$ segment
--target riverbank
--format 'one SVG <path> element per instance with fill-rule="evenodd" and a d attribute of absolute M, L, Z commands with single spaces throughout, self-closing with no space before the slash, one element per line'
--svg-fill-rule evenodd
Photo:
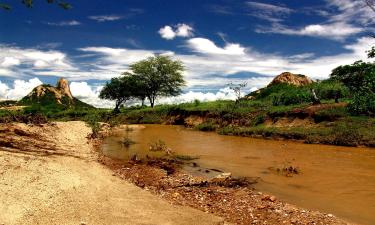
<path fill-rule="evenodd" d="M 146 149 L 135 152 L 134 149 L 122 147 L 117 154 L 106 151 L 112 158 L 102 155 L 100 162 L 114 170 L 116 175 L 133 183 L 175 204 L 193 207 L 208 213 L 212 213 L 224 218 L 228 221 L 237 224 L 331 224 L 349 224 L 329 214 L 320 213 L 312 210 L 302 209 L 293 205 L 280 201 L 274 196 L 262 193 L 254 189 L 254 184 L 258 183 L 259 177 L 233 177 L 228 173 L 215 169 L 202 168 L 193 158 L 174 151 L 178 149 L 172 147 L 172 153 L 168 147 L 161 149 L 155 158 L 154 150 L 149 152 L 149 146 L 142 143 L 152 143 L 147 135 L 138 132 L 147 128 L 141 125 L 130 125 L 115 130 L 116 136 L 122 132 L 129 133 L 124 135 L 129 138 L 138 137 L 142 139 L 135 139 L 135 145 Z M 115 148 L 116 143 L 121 143 L 123 135 L 109 140 L 113 144 L 110 148 Z M 122 157 L 129 154 L 129 160 L 116 160 L 112 157 Z M 175 138 L 181 138 L 181 131 L 175 130 Z M 298 172 L 297 169 L 284 172 L 291 175 Z M 202 173 L 189 172 L 191 167 L 195 171 L 202 169 Z M 156 137 L 163 138 L 165 133 L 161 132 Z M 201 145 L 201 154 L 207 149 Z M 166 151 L 163 156 L 162 151 Z M 117 152 L 113 149 L 111 152 Z"/>
<path fill-rule="evenodd" d="M 189 206 L 200 210 L 204 212 L 216 215 L 225 218 L 225 221 L 236 224 L 351 224 L 332 215 L 299 208 L 293 205 L 280 201 L 274 196 L 262 193 L 257 191 L 252 188 L 251 184 L 256 181 L 244 179 L 236 179 L 228 177 L 224 175 L 208 180 L 204 178 L 190 175 L 178 170 L 171 173 L 165 168 L 171 168 L 172 164 L 157 160 L 149 162 L 131 161 L 127 163 L 116 161 L 106 157 L 102 157 L 100 161 L 114 171 L 116 175 L 146 190 L 147 190 L 176 205 Z"/>
<path fill-rule="evenodd" d="M 147 107 L 135 107 L 123 108 L 120 113 L 115 114 L 109 109 L 79 109 L 71 108 L 60 110 L 39 106 L 28 107 L 17 111 L 6 109 L 0 110 L 0 122 L 26 122 L 31 119 L 44 117 L 51 121 L 64 121 L 79 120 L 91 123 L 102 122 L 108 123 L 114 126 L 118 124 L 158 124 L 181 125 L 203 131 L 214 131 L 222 135 L 246 136 L 250 137 L 281 140 L 292 140 L 312 144 L 323 144 L 354 147 L 356 146 L 375 147 L 375 117 L 361 115 L 353 116 L 347 109 L 347 102 L 336 103 L 331 101 L 324 101 L 319 105 L 302 104 L 283 106 L 275 106 L 267 100 L 243 100 L 239 102 L 219 100 L 212 102 L 201 102 L 185 103 L 173 105 L 158 105 L 153 108 Z"/>
<path fill-rule="evenodd" d="M 109 169 L 97 162 L 99 153 L 94 150 L 92 143 L 87 137 L 93 131 L 83 122 L 73 122 L 66 122 L 26 124 L 22 123 L 0 123 L 0 224 L 90 224 L 222 224 L 224 220 L 219 217 L 187 207 L 172 205 L 156 196 L 118 177 Z"/>

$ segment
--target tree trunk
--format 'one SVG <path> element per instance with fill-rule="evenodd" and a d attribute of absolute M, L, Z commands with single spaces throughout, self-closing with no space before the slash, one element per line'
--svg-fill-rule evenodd
<path fill-rule="evenodd" d="M 317 96 L 314 89 L 311 89 L 311 90 L 313 97 L 313 104 L 316 105 L 321 103 L 319 98 Z"/>
<path fill-rule="evenodd" d="M 142 107 L 145 106 L 145 98 L 141 98 L 141 105 Z"/>

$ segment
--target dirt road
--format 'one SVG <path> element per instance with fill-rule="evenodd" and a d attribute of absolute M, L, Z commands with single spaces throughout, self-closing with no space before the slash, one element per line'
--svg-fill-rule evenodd
<path fill-rule="evenodd" d="M 222 224 L 223 219 L 214 216 L 191 208 L 172 205 L 156 196 L 129 183 L 113 175 L 111 171 L 97 162 L 97 154 L 85 137 L 90 133 L 90 129 L 82 122 L 59 122 L 53 124 L 40 126 L 20 124 L 0 124 L 0 223 L 5 225 L 22 224 L 123 224 Z"/>

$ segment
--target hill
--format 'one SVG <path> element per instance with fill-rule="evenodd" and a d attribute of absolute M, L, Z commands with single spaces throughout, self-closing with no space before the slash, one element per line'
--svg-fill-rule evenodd
<path fill-rule="evenodd" d="M 57 83 L 56 87 L 47 84 L 43 84 L 36 87 L 26 96 L 19 101 L 19 104 L 26 105 L 54 106 L 60 108 L 95 108 L 88 104 L 83 102 L 76 98 L 72 95 L 70 90 L 68 80 L 61 78 Z"/>
<path fill-rule="evenodd" d="M 289 72 L 284 72 L 274 78 L 273 80 L 268 86 L 279 84 L 287 84 L 297 86 L 303 86 L 308 85 L 313 83 L 314 81 L 307 76 L 306 75 L 298 74 L 293 74 Z"/>

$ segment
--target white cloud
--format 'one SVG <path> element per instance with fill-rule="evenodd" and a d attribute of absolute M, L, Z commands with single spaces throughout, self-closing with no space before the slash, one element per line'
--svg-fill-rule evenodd
<path fill-rule="evenodd" d="M 64 53 L 57 51 L 48 51 L 30 48 L 24 49 L 12 46 L 2 45 L 0 43 L 0 76 L 21 76 L 28 73 L 35 73 L 39 70 L 52 71 L 56 74 L 66 71 L 72 70 L 75 68 L 70 61 Z"/>
<path fill-rule="evenodd" d="M 18 100 L 30 93 L 32 89 L 39 85 L 43 84 L 42 83 L 38 78 L 34 78 L 32 79 L 27 80 L 29 81 L 22 80 L 16 79 L 18 80 L 14 80 L 13 85 L 14 86 L 10 87 L 0 81 L 0 99 Z"/>
<path fill-rule="evenodd" d="M 375 21 L 374 12 L 368 7 L 366 5 L 365 1 L 355 0 L 325 0 L 327 4 L 324 9 L 310 9 L 315 14 L 324 17 L 324 21 L 319 23 L 305 25 L 301 27 L 293 27 L 287 26 L 281 23 L 282 21 L 277 18 L 275 19 L 262 11 L 259 16 L 262 17 L 270 18 L 271 26 L 263 26 L 257 29 L 256 32 L 261 33 L 270 33 L 290 35 L 306 36 L 331 39 L 341 41 L 349 37 L 352 37 L 366 31 L 370 32 L 374 32 L 374 27 Z M 270 7 L 269 11 L 277 11 L 277 8 Z M 326 11 L 328 8 L 329 12 Z"/>
<path fill-rule="evenodd" d="M 159 34 L 160 34 L 162 38 L 169 40 L 174 39 L 176 35 L 176 33 L 174 32 L 172 27 L 167 25 L 165 26 L 161 28 L 160 27 Z"/>
<path fill-rule="evenodd" d="M 289 28 L 275 22 L 270 28 L 258 28 L 255 32 L 262 33 L 273 33 L 291 35 L 293 35 L 319 37 L 337 40 L 342 40 L 347 37 L 353 35 L 357 34 L 363 31 L 363 28 L 362 28 L 345 23 L 337 22 L 338 23 L 324 24 L 316 24 L 308 25 L 304 27 L 299 29 L 295 29 Z"/>
<path fill-rule="evenodd" d="M 70 20 L 72 21 L 68 21 L 54 22 L 45 22 L 45 24 L 52 26 L 77 26 L 82 24 L 80 22 L 75 20 Z"/>
<path fill-rule="evenodd" d="M 249 10 L 248 15 L 256 17 L 260 19 L 272 22 L 279 22 L 283 21 L 283 19 L 293 12 L 295 11 L 285 6 L 274 5 L 265 3 L 263 3 L 250 1 L 245 3 L 247 5 L 248 9 Z"/>
<path fill-rule="evenodd" d="M 293 10 L 289 8 L 282 6 L 275 5 L 263 3 L 257 2 L 248 1 L 250 2 L 246 2 L 246 4 L 250 7 L 260 11 L 264 13 L 281 13 L 288 14 L 293 12 Z"/>
<path fill-rule="evenodd" d="M 160 34 L 162 38 L 169 40 L 171 40 L 175 38 L 176 37 L 189 37 L 193 36 L 193 33 L 194 29 L 190 26 L 186 24 L 182 23 L 174 26 L 174 27 L 167 25 L 159 29 L 158 33 Z"/>
<path fill-rule="evenodd" d="M 10 67 L 15 66 L 20 64 L 20 60 L 16 58 L 12 57 L 4 57 L 2 62 L 1 65 L 3 67 Z"/>
<path fill-rule="evenodd" d="M 245 48 L 241 47 L 239 44 L 227 43 L 224 48 L 221 48 L 215 45 L 211 40 L 203 38 L 192 38 L 187 41 L 188 45 L 193 51 L 204 54 L 212 54 L 233 55 L 244 55 L 245 53 Z"/>
<path fill-rule="evenodd" d="M 178 54 L 170 51 L 158 50 L 145 50 L 94 46 L 78 49 L 82 54 L 83 62 L 72 63 L 72 58 L 60 51 L 45 51 L 37 49 L 24 49 L 12 46 L 0 45 L 0 76 L 11 76 L 15 79 L 20 79 L 24 76 L 46 76 L 65 77 L 73 83 L 75 82 L 95 79 L 104 81 L 129 70 L 129 65 L 138 61 L 157 54 L 168 55 L 175 59 L 182 61 L 186 69 L 184 76 L 187 82 L 186 91 L 199 92 L 203 89 L 208 90 L 218 90 L 230 82 L 248 81 L 249 86 L 259 88 L 268 84 L 274 76 L 286 71 L 308 75 L 316 79 L 323 79 L 328 77 L 332 69 L 340 65 L 353 63 L 354 61 L 367 59 L 365 51 L 375 44 L 374 38 L 362 38 L 355 42 L 344 46 L 345 52 L 340 54 L 325 56 L 317 56 L 311 53 L 303 53 L 283 56 L 275 53 L 264 53 L 254 50 L 249 46 L 243 46 L 238 43 L 227 43 L 221 47 L 209 39 L 201 38 L 192 38 L 185 41 L 188 53 L 184 54 Z M 85 87 L 75 84 L 77 88 L 73 88 L 78 96 L 89 103 L 98 105 L 99 86 L 90 86 L 91 91 Z M 2 93 L 6 89 L 1 85 Z M 17 95 L 11 94 L 12 98 Z M 85 96 L 85 92 L 90 93 Z"/>
<path fill-rule="evenodd" d="M 105 100 L 101 99 L 98 97 L 100 92 L 103 87 L 103 85 L 95 86 L 91 86 L 86 82 L 71 82 L 70 84 L 70 88 L 73 96 L 79 99 L 84 102 L 99 108 L 114 107 L 114 102 L 109 100 Z"/>
<path fill-rule="evenodd" d="M 119 20 L 123 18 L 123 16 L 115 15 L 98 15 L 94 16 L 89 16 L 88 18 L 96 21 L 99 22 L 114 21 Z"/>

